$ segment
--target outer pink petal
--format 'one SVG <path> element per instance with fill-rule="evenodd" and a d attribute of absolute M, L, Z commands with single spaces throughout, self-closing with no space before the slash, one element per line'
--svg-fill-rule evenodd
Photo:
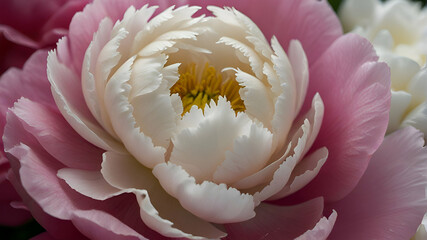
<path fill-rule="evenodd" d="M 49 233 L 49 234 L 57 239 L 70 240 L 79 239 L 83 240 L 86 239 L 81 233 L 80 234 L 70 221 L 66 221 L 55 218 L 45 213 L 39 205 L 31 198 L 23 187 L 20 181 L 19 176 L 17 176 L 10 170 L 9 178 L 17 192 L 23 200 L 25 204 L 31 212 L 32 216 L 36 219 L 38 223 L 42 225 Z M 19 169 L 19 161 L 15 158 L 11 156 L 11 161 L 16 167 L 14 168 Z"/>
<path fill-rule="evenodd" d="M 116 234 L 124 235 L 119 229 L 128 229 L 126 236 L 131 238 L 136 236 L 141 237 L 138 233 L 142 233 L 147 237 L 151 239 L 156 239 L 159 235 L 146 227 L 140 218 L 138 203 L 133 195 L 116 197 L 105 201 L 97 201 L 83 196 L 70 189 L 69 186 L 56 176 L 59 169 L 65 166 L 59 162 L 47 153 L 33 136 L 25 130 L 18 117 L 11 111 L 8 115 L 8 121 L 5 130 L 4 138 L 6 151 L 10 153 L 9 158 L 11 160 L 13 172 L 10 177 L 15 187 L 27 206 L 39 223 L 49 231 L 54 236 L 59 238 L 82 239 L 82 237 L 77 237 L 71 233 L 75 232 L 79 234 L 75 229 L 71 221 L 78 225 L 82 221 L 90 221 L 92 227 L 97 225 L 100 228 L 115 226 L 113 229 L 100 229 L 103 235 L 111 233 L 111 237 L 106 239 L 115 239 Z M 108 215 L 114 216 L 117 220 L 111 218 L 91 218 L 90 212 L 80 212 L 86 209 L 91 209 L 103 211 Z M 82 233 L 88 234 L 85 229 Z M 103 219 L 106 222 L 99 222 Z M 79 212 L 77 217 L 76 212 Z"/>
<path fill-rule="evenodd" d="M 24 128 L 36 138 L 43 148 L 59 161 L 68 167 L 73 168 L 91 170 L 99 170 L 101 167 L 101 163 L 103 150 L 96 147 L 84 140 L 81 136 L 76 133 L 60 114 L 42 105 L 26 99 L 20 99 L 14 108 L 13 112 L 20 118 Z"/>
<path fill-rule="evenodd" d="M 225 225 L 228 235 L 226 239 L 245 239 L 249 240 L 262 239 L 293 239 L 306 231 L 314 227 L 322 215 L 323 207 L 323 198 L 317 198 L 299 205 L 291 206 L 276 206 L 263 203 L 256 208 L 256 217 L 245 222 Z"/>
<path fill-rule="evenodd" d="M 15 69 L 11 69 L 0 77 L 0 136 L 3 136 L 3 132 L 6 121 L 6 113 L 9 107 L 12 107 L 14 102 L 22 96 L 24 96 L 35 101 L 40 102 L 49 106 L 54 106 L 49 84 L 46 77 L 46 65 L 47 51 L 40 50 L 33 54 L 27 62 L 22 70 Z M 13 189 L 10 190 L 1 194 L 9 199 L 5 202 L 2 202 L 1 205 L 3 209 L 11 212 L 11 214 L 1 214 L 6 218 L 1 222 L 8 225 L 21 223 L 29 218 L 29 214 L 22 210 L 14 209 L 9 205 L 11 201 L 19 201 L 19 197 Z M 3 142 L 0 138 L 0 184 L 11 187 L 9 182 L 5 181 L 4 176 L 9 168 L 9 164 L 4 154 Z M 8 216 L 16 216 L 12 218 Z"/>
<path fill-rule="evenodd" d="M 325 146 L 329 152 L 329 157 L 316 178 L 302 190 L 294 195 L 292 199 L 310 199 L 317 196 L 324 196 L 326 201 L 339 200 L 348 194 L 356 185 L 363 174 L 372 155 L 381 143 L 387 127 L 390 103 L 390 73 L 386 63 L 377 63 L 377 57 L 370 43 L 366 40 L 356 35 L 347 35 L 338 39 L 325 53 L 314 66 L 310 67 L 310 79 L 309 88 L 302 112 L 309 108 L 313 96 L 318 92 L 322 98 L 325 108 L 323 122 L 318 136 L 311 149 L 317 149 Z"/>
<path fill-rule="evenodd" d="M 373 156 L 367 170 L 357 186 L 351 193 L 339 202 L 330 204 L 328 208 L 337 210 L 339 217 L 330 238 L 332 239 L 410 239 L 415 233 L 427 209 L 427 203 L 425 192 L 427 181 L 427 148 L 423 147 L 424 143 L 422 134 L 410 127 L 398 131 L 386 137 L 382 145 Z"/>
<path fill-rule="evenodd" d="M 77 228 L 86 236 L 90 239 L 95 240 L 115 239 L 116 240 L 129 240 L 146 239 L 141 236 L 132 229 L 121 222 L 113 216 L 105 212 L 94 209 L 89 210 L 80 210 L 73 213 L 72 221 Z"/>
<path fill-rule="evenodd" d="M 16 69 L 11 69 L 0 77 L 0 136 L 2 136 L 4 127 L 6 123 L 6 113 L 8 109 L 13 106 L 14 102 L 23 96 L 34 101 L 42 103 L 50 106 L 54 106 L 54 103 L 50 89 L 50 85 L 47 79 L 46 71 L 47 55 L 47 51 L 41 50 L 33 54 L 27 62 L 22 70 Z M 0 139 L 0 147 L 2 153 L 3 151 L 3 143 Z"/>
<path fill-rule="evenodd" d="M 45 104 L 53 107 L 55 105 L 53 99 L 50 89 L 50 85 L 47 79 L 46 69 L 47 59 L 47 51 L 43 50 L 39 50 L 31 56 L 24 66 L 23 70 L 15 69 L 11 69 L 2 75 L 0 79 L 0 135 L 2 135 L 5 122 L 6 112 L 9 107 L 12 107 L 14 102 L 18 99 L 23 96 L 31 100 Z"/>

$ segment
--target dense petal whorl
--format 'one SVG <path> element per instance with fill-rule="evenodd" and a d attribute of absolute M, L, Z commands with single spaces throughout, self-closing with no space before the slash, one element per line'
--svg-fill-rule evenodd
<path fill-rule="evenodd" d="M 303 104 L 308 84 L 308 62 L 299 40 L 293 40 L 289 45 L 288 56 L 274 36 L 269 46 L 262 33 L 250 19 L 235 9 L 210 6 L 213 17 L 192 17 L 200 7 L 171 7 L 153 17 L 156 8 L 146 5 L 139 9 L 128 8 L 122 20 L 114 23 L 108 17 L 102 20 L 86 52 L 82 67 L 82 86 L 84 99 L 93 120 L 84 119 L 84 113 L 72 110 L 73 101 L 81 101 L 69 95 L 61 77 L 62 73 L 70 71 L 59 61 L 56 53 L 52 52 L 48 59 L 48 75 L 53 88 L 53 94 L 61 112 L 78 133 L 94 144 L 108 151 L 104 158 L 101 174 L 107 183 L 121 191 L 134 192 L 138 196 L 148 194 L 135 181 L 124 184 L 112 175 L 125 174 L 107 167 L 117 154 L 123 154 L 139 164 L 142 172 L 151 169 L 162 187 L 170 196 L 177 199 L 183 208 L 205 221 L 217 223 L 241 222 L 255 216 L 254 209 L 260 202 L 270 198 L 283 197 L 303 187 L 307 182 L 298 184 L 297 188 L 285 188 L 293 170 L 310 148 L 321 124 L 323 113 L 323 102 L 318 94 L 313 100 L 313 116 L 307 118 L 290 134 L 293 123 Z M 144 223 L 166 235 L 175 236 L 158 227 L 161 222 L 150 222 L 147 215 Z M 313 156 L 313 161 L 325 162 L 328 152 L 325 148 L 321 153 Z M 73 187 L 73 174 L 59 175 Z M 98 138 L 86 136 L 89 128 Z M 209 201 L 220 192 L 221 200 Z M 93 198 L 90 192 L 80 192 Z"/>
<path fill-rule="evenodd" d="M 292 239 L 325 239 L 345 232 L 348 222 L 340 222 L 340 212 L 350 213 L 340 201 L 352 194 L 359 198 L 359 181 L 369 185 L 370 175 L 363 174 L 371 167 L 370 160 L 373 155 L 382 160 L 383 153 L 375 153 L 383 140 L 387 125 L 390 106 L 390 72 L 385 63 L 379 63 L 371 44 L 356 34 L 342 35 L 339 22 L 326 1 L 303 0 L 235 1 L 177 1 L 177 6 L 170 6 L 170 1 L 96 0 L 74 16 L 67 36 L 61 39 L 47 57 L 47 79 L 35 79 L 34 86 L 44 87 L 36 94 L 24 88 L 22 98 L 0 105 L 7 113 L 3 138 L 4 147 L 12 166 L 8 176 L 30 210 L 49 233 L 45 237 L 83 239 L 155 239 L 176 238 L 199 239 L 239 238 L 258 239 L 265 237 Z M 413 212 L 412 203 L 420 198 L 411 191 L 409 204 L 404 206 L 410 217 Z M 420 137 L 408 129 L 403 135 Z M 422 159 L 424 150 L 410 157 Z M 26 77 L 31 76 L 31 71 L 24 69 L 21 74 Z M 407 171 L 395 182 L 405 178 L 413 171 Z M 417 219 L 408 217 L 412 228 Z M 424 202 L 416 207 L 417 216 Z M 386 220 L 378 226 L 388 226 Z M 380 172 L 385 176 L 392 170 Z M 340 228 L 334 232 L 335 222 Z"/>

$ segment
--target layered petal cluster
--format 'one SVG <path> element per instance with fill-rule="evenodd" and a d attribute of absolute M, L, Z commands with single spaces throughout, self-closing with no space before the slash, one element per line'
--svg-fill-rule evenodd
<path fill-rule="evenodd" d="M 73 0 L 49 1 L 27 1 L 5 0 L 1 2 L 0 15 L 0 88 L 0 92 L 2 105 L 0 111 L 0 135 L 3 135 L 3 130 L 5 123 L 5 114 L 8 108 L 13 106 L 13 102 L 24 94 L 20 91 L 8 90 L 10 85 L 9 79 L 14 79 L 21 84 L 23 88 L 28 88 L 28 85 L 33 85 L 28 78 L 20 77 L 20 70 L 15 69 L 23 67 L 31 71 L 35 71 L 36 75 L 40 75 L 46 79 L 46 68 L 41 65 L 36 67 L 33 63 L 23 64 L 31 57 L 46 64 L 46 57 L 47 51 L 55 47 L 58 39 L 67 34 L 69 24 L 73 15 L 78 11 L 82 10 L 85 5 L 90 1 Z M 15 209 L 10 206 L 11 201 L 20 201 L 19 197 L 11 185 L 6 179 L 6 175 L 10 166 L 3 150 L 3 144 L 0 140 L 0 211 L 5 214 L 0 215 L 0 225 L 5 225 L 12 226 L 21 224 L 28 220 L 30 216 L 26 210 L 21 210 Z M 26 95 L 31 99 L 35 94 Z"/>
<path fill-rule="evenodd" d="M 56 49 L 48 54 L 47 63 L 48 79 L 32 79 L 40 88 L 35 97 L 21 97 L 7 113 L 3 138 L 4 147 L 12 166 L 8 176 L 34 216 L 49 232 L 40 237 L 63 239 L 153 239 L 176 238 L 201 239 L 259 239 L 266 236 L 287 239 L 325 239 L 331 234 L 337 239 L 354 235 L 347 228 L 351 220 L 352 210 L 378 204 L 375 198 L 353 202 L 366 195 L 373 181 L 378 182 L 378 177 L 397 188 L 382 184 L 381 194 L 391 197 L 391 203 L 372 211 L 364 211 L 359 217 L 383 216 L 374 229 L 367 232 L 368 236 L 386 238 L 390 233 L 380 231 L 389 228 L 396 218 L 405 217 L 407 225 L 397 230 L 403 237 L 414 233 L 427 206 L 420 190 L 425 188 L 426 178 L 420 172 L 426 165 L 426 154 L 420 134 L 409 127 L 390 137 L 382 144 L 387 125 L 390 105 L 389 71 L 385 63 L 381 63 L 367 40 L 353 34 L 342 36 L 338 20 L 325 1 L 235 1 L 212 1 L 212 5 L 180 1 L 183 6 L 170 6 L 168 1 L 156 1 L 157 7 L 146 1 L 96 0 L 72 19 L 69 35 L 59 41 Z M 407 199 L 400 204 L 393 202 L 402 191 L 407 191 Z M 400 175 L 396 174 L 407 157 L 412 163 Z M 396 153 L 401 153 L 388 168 L 379 168 Z M 30 77 L 33 71 L 24 68 L 20 76 Z M 408 145 L 394 144 L 406 136 Z M 35 92 L 33 88 L 19 90 Z"/>

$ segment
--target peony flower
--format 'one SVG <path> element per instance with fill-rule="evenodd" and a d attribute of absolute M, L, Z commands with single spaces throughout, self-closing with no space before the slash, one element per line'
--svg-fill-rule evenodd
<path fill-rule="evenodd" d="M 89 1 L 72 0 L 50 1 L 27 1 L 3 0 L 0 9 L 0 57 L 0 75 L 5 74 L 1 79 L 14 78 L 18 78 L 19 70 L 11 67 L 22 67 L 24 63 L 35 51 L 41 51 L 33 56 L 34 57 L 45 63 L 46 55 L 40 52 L 48 52 L 40 49 L 53 49 L 58 39 L 66 34 L 68 30 L 68 26 L 75 12 L 80 11 Z M 1 141 L 0 146 L 0 190 L 1 194 L 0 199 L 0 225 L 6 225 L 11 226 L 21 224 L 29 219 L 30 216 L 26 210 L 18 210 L 10 206 L 11 201 L 14 201 L 14 206 L 18 207 L 19 196 L 8 181 L 6 181 L 6 175 L 10 165 L 3 152 L 3 144 Z M 2 110 L 0 110 L 0 135 L 3 135 L 3 128 L 5 124 L 5 113 L 8 107 L 13 106 L 13 102 L 21 96 L 21 91 L 11 91 L 4 89 L 0 89 L 2 96 L 3 94 Z M 0 80 L 1 88 L 8 88 L 9 84 Z M 45 67 L 41 66 L 39 68 L 41 73 L 46 72 Z M 34 71 L 33 67 L 28 65 L 25 68 L 30 68 Z"/>
<path fill-rule="evenodd" d="M 102 239 L 222 238 L 239 239 L 281 238 L 286 239 L 344 239 L 386 238 L 392 236 L 408 238 L 414 234 L 427 206 L 424 191 L 427 178 L 421 173 L 426 167 L 427 154 L 421 134 L 412 128 L 407 128 L 390 135 L 383 141 L 387 125 L 390 104 L 389 71 L 385 63 L 379 63 L 370 43 L 356 35 L 341 36 L 339 22 L 325 1 L 225 2 L 228 7 L 217 1 L 214 6 L 196 7 L 200 2 L 183 2 L 181 7 L 168 6 L 167 2 L 157 2 L 159 9 L 143 1 L 96 0 L 73 18 L 68 36 L 60 40 L 55 51 L 50 52 L 47 61 L 48 80 L 24 68 L 20 76 L 29 78 L 41 88 L 21 89 L 22 96 L 7 113 L 3 140 L 12 168 L 8 176 L 34 216 L 48 231 L 39 238 Z M 39 64 L 34 57 L 27 64 Z M 11 89 L 18 89 L 10 77 Z"/>

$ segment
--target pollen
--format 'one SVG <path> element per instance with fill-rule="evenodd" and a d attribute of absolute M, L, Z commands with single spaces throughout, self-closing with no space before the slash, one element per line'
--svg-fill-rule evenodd
<path fill-rule="evenodd" d="M 180 74 L 179 79 L 170 89 L 170 93 L 173 94 L 177 93 L 181 98 L 183 109 L 182 115 L 190 111 L 191 107 L 194 105 L 203 110 L 212 100 L 217 103 L 220 96 L 225 97 L 230 103 L 233 110 L 237 113 L 245 110 L 245 105 L 239 94 L 239 91 L 241 87 L 236 80 L 234 76 L 223 81 L 222 75 L 216 71 L 216 68 L 206 63 L 200 77 L 197 77 L 196 64 L 190 64 L 185 67 L 178 70 Z"/>

